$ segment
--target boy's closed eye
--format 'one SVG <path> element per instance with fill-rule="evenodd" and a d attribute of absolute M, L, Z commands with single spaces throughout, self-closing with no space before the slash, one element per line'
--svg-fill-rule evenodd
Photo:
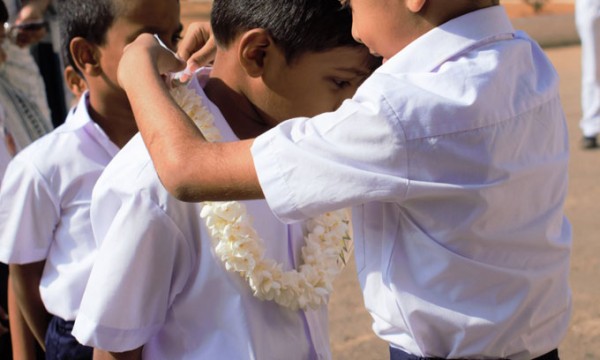
<path fill-rule="evenodd" d="M 151 27 L 145 27 L 136 32 L 127 38 L 127 42 L 128 44 L 132 42 L 140 35 L 145 33 L 152 34 L 158 34 L 161 39 L 166 45 L 171 50 L 175 51 L 180 40 L 182 39 L 183 25 L 179 24 L 178 28 L 172 33 L 168 33 L 163 30 L 157 28 Z"/>
<path fill-rule="evenodd" d="M 337 78 L 331 78 L 330 80 L 336 87 L 340 89 L 344 89 L 352 85 L 351 81 L 349 80 L 345 80 Z"/>

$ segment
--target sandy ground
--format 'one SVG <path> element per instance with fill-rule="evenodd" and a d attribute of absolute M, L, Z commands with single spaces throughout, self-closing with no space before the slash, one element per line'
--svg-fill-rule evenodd
<path fill-rule="evenodd" d="M 573 298 L 573 315 L 568 333 L 559 348 L 562 360 L 600 359 L 600 255 L 600 150 L 588 151 L 581 150 L 579 145 L 580 135 L 578 124 L 580 113 L 580 46 L 575 45 L 559 47 L 547 48 L 546 52 L 556 67 L 561 79 L 561 95 L 568 123 L 572 152 L 569 174 L 570 178 L 569 194 L 566 203 L 566 213 L 572 224 L 573 230 L 573 249 L 571 279 Z M 364 309 L 362 298 L 356 279 L 355 269 L 351 264 L 335 283 L 336 289 L 330 304 L 330 332 L 333 357 L 337 360 L 375 360 L 388 358 L 388 346 L 376 337 L 371 330 L 371 319 Z M 206 19 L 210 4 L 205 2 L 190 2 L 182 1 L 182 10 L 184 25 L 196 19 Z M 555 1 L 545 6 L 541 15 L 563 15 L 573 13 L 573 1 Z M 532 9 L 517 1 L 501 1 L 513 18 L 525 18 L 534 16 Z"/>

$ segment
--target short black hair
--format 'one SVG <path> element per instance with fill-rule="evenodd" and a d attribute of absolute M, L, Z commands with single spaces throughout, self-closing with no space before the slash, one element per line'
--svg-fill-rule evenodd
<path fill-rule="evenodd" d="M 211 25 L 215 39 L 220 46 L 227 47 L 242 33 L 251 29 L 260 28 L 268 31 L 276 43 L 284 52 L 287 61 L 290 62 L 306 52 L 320 52 L 343 46 L 360 46 L 352 37 L 351 31 L 352 25 L 352 16 L 350 10 L 342 6 L 338 0 L 214 0 L 211 13 Z"/>
<path fill-rule="evenodd" d="M 4 26 L 3 25 L 3 23 L 7 22 L 9 17 L 8 11 L 6 6 L 3 1 L 0 1 L 0 25 Z"/>
<path fill-rule="evenodd" d="M 62 56 L 78 73 L 79 71 L 70 52 L 70 43 L 75 37 L 80 37 L 95 45 L 104 45 L 106 40 L 106 35 L 109 29 L 113 25 L 119 9 L 114 0 L 59 0 L 57 5 L 60 23 L 62 46 Z"/>

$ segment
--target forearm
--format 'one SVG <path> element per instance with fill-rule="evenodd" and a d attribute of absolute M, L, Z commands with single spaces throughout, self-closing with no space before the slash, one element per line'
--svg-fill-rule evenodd
<path fill-rule="evenodd" d="M 143 347 L 139 347 L 141 348 L 121 353 L 109 352 L 98 349 L 94 349 L 94 354 L 93 359 L 96 360 L 138 360 L 142 359 L 142 351 Z"/>
<path fill-rule="evenodd" d="M 8 307 L 10 322 L 11 344 L 14 359 L 20 359 L 31 360 L 36 359 L 36 341 L 23 316 L 19 307 L 18 302 L 14 295 L 10 278 L 9 277 L 8 292 Z"/>
<path fill-rule="evenodd" d="M 219 200 L 237 200 L 263 197 L 258 181 L 250 152 L 252 140 L 230 143 L 208 143 L 186 114 L 179 108 L 171 97 L 167 88 L 148 56 L 135 57 L 135 76 L 131 76 L 122 83 L 127 93 L 140 131 L 162 183 L 169 192 L 181 200 L 188 201 Z"/>
<path fill-rule="evenodd" d="M 23 317 L 40 346 L 45 349 L 44 340 L 50 316 L 47 312 L 42 302 L 39 290 L 39 286 L 45 262 L 39 262 L 23 265 L 10 265 L 9 270 L 9 274 L 12 284 L 12 288 Z"/>

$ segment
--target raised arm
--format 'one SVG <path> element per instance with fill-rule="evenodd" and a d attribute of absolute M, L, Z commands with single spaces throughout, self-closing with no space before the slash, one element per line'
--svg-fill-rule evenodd
<path fill-rule="evenodd" d="M 160 74 L 181 70 L 185 64 L 159 45 L 152 36 L 146 34 L 141 36 L 126 49 L 119 65 L 118 75 L 120 84 L 127 93 L 140 131 L 151 156 L 162 183 L 173 196 L 184 201 L 223 200 L 239 200 L 263 197 L 254 167 L 250 150 L 253 140 L 228 143 L 208 143 L 186 114 L 174 102 Z"/>

